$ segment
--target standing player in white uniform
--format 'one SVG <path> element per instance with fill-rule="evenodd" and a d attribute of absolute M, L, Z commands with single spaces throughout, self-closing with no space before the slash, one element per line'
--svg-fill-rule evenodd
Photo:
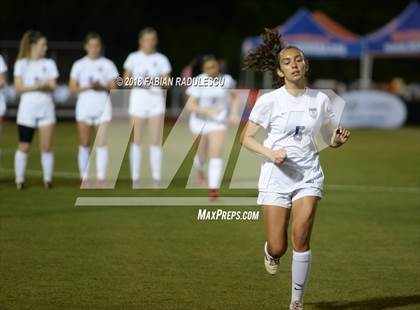
<path fill-rule="evenodd" d="M 0 133 L 1 135 L 1 130 L 2 120 L 4 115 L 6 111 L 6 102 L 5 97 L 3 91 L 4 88 L 6 83 L 6 77 L 7 67 L 2 56 L 0 54 Z"/>
<path fill-rule="evenodd" d="M 106 143 L 107 124 L 111 119 L 111 103 L 108 97 L 108 93 L 111 89 L 116 87 L 115 79 L 118 77 L 118 71 L 114 63 L 101 55 L 102 43 L 101 37 L 96 33 L 90 33 L 86 35 L 84 47 L 86 52 L 86 56 L 78 60 L 73 64 L 70 75 L 69 87 L 71 92 L 78 93 L 78 99 L 76 105 L 76 120 L 78 124 L 79 137 L 78 164 L 83 188 L 87 178 L 87 170 L 93 130 L 97 128 L 96 145 L 96 163 L 97 187 L 103 187 L 106 176 L 106 172 L 108 164 L 108 151 Z"/>
<path fill-rule="evenodd" d="M 0 54 L 0 126 L 2 122 L 2 119 L 6 111 L 6 102 L 5 97 L 3 91 L 4 88 L 6 83 L 6 78 L 7 66 L 2 56 Z"/>
<path fill-rule="evenodd" d="M 244 146 L 263 157 L 259 182 L 258 204 L 262 205 L 267 239 L 264 247 L 265 255 L 264 261 L 267 272 L 273 275 L 277 272 L 281 257 L 287 251 L 287 231 L 290 214 L 292 214 L 291 238 L 293 246 L 292 271 L 292 293 L 290 309 L 303 310 L 303 297 L 310 269 L 311 259 L 310 239 L 317 203 L 321 199 L 324 177 L 319 160 L 318 150 L 314 142 L 318 133 L 323 133 L 331 147 L 339 147 L 348 140 L 350 132 L 343 127 L 334 128 L 330 122 L 334 116 L 329 99 L 324 93 L 305 87 L 308 64 L 302 51 L 295 47 L 285 47 L 276 31 L 267 29 L 263 37 L 264 43 L 248 55 L 243 62 L 245 68 L 261 71 L 271 71 L 278 87 L 283 81 L 285 85 L 259 97 L 250 115 L 248 123 L 243 133 L 242 142 Z M 263 145 L 255 139 L 256 133 L 262 129 L 268 133 Z"/>
<path fill-rule="evenodd" d="M 228 121 L 235 124 L 239 123 L 238 106 L 238 102 L 234 90 L 235 86 L 235 82 L 230 75 L 220 73 L 220 66 L 218 61 L 213 55 L 203 56 L 202 65 L 203 73 L 196 77 L 197 81 L 202 81 L 204 85 L 205 79 L 223 81 L 212 86 L 191 86 L 186 90 L 186 94 L 189 96 L 185 107 L 191 112 L 189 124 L 195 140 L 200 135 L 200 144 L 194 159 L 194 166 L 197 171 L 199 185 L 206 185 L 204 174 L 204 164 L 209 157 L 208 172 L 208 180 L 209 196 L 212 200 L 217 198 L 222 176 L 223 164 L 222 153 Z"/>
<path fill-rule="evenodd" d="M 162 135 L 166 102 L 166 94 L 161 87 L 156 85 L 152 86 L 140 83 L 147 78 L 160 78 L 164 81 L 167 81 L 171 72 L 171 66 L 167 57 L 156 51 L 158 41 L 157 32 L 152 28 L 145 28 L 139 34 L 139 47 L 138 51 L 129 54 L 124 64 L 124 81 L 132 81 L 124 84 L 127 88 L 132 87 L 129 105 L 129 111 L 134 127 L 134 137 L 130 149 L 130 157 L 131 175 L 134 189 L 140 187 L 140 170 L 143 139 L 143 134 L 147 123 L 149 132 L 149 149 L 150 163 L 154 185 L 158 188 L 161 178 L 162 144 Z"/>
<path fill-rule="evenodd" d="M 43 34 L 37 31 L 27 31 L 22 38 L 18 55 L 14 68 L 14 84 L 17 92 L 21 93 L 17 116 L 17 120 L 19 135 L 19 142 L 17 150 L 15 154 L 15 180 L 18 191 L 23 188 L 28 154 L 31 146 L 34 134 L 36 128 L 38 128 L 40 136 L 41 163 L 42 165 L 44 186 L 47 188 L 52 188 L 52 179 L 54 162 L 54 158 L 52 150 L 52 141 L 54 125 L 56 121 L 52 93 L 56 87 L 56 80 L 58 76 L 58 71 L 55 62 L 51 59 L 45 58 L 47 47 L 47 39 Z"/>

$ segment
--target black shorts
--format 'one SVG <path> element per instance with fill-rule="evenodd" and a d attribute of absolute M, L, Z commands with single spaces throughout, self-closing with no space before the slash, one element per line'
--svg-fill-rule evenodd
<path fill-rule="evenodd" d="M 18 125 L 19 142 L 30 143 L 32 143 L 33 137 L 35 132 L 35 128 L 21 125 Z"/>

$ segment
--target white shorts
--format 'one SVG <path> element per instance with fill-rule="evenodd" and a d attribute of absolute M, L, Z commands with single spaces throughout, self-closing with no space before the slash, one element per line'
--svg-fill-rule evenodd
<path fill-rule="evenodd" d="M 21 101 L 18 108 L 17 119 L 16 121 L 18 125 L 21 125 L 33 128 L 42 127 L 48 126 L 56 122 L 55 113 L 55 109 L 54 105 L 52 101 L 32 103 L 25 100 L 26 101 Z"/>
<path fill-rule="evenodd" d="M 162 90 L 153 90 L 137 89 L 133 89 L 130 94 L 129 107 L 129 114 L 136 117 L 143 118 L 147 118 L 165 113 L 165 109 L 166 105 L 165 101 L 166 93 Z"/>
<path fill-rule="evenodd" d="M 215 122 L 201 119 L 196 116 L 197 115 L 191 114 L 189 122 L 189 126 L 191 131 L 194 135 L 207 134 L 211 132 L 222 130 L 226 130 L 227 126 L 225 123 L 219 122 Z"/>
<path fill-rule="evenodd" d="M 112 109 L 111 104 L 108 100 L 102 109 L 89 109 L 88 104 L 81 102 L 76 104 L 76 121 L 85 123 L 91 126 L 96 126 L 102 123 L 110 122 L 112 118 Z"/>
<path fill-rule="evenodd" d="M 287 208 L 291 208 L 293 202 L 302 197 L 307 196 L 316 196 L 322 199 L 322 191 L 320 188 L 310 187 L 305 188 L 301 188 L 289 193 L 262 192 L 259 192 L 257 203 L 259 205 L 269 205 L 282 207 Z"/>

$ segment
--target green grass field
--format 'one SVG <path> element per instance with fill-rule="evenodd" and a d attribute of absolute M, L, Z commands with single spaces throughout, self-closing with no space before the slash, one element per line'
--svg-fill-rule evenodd
<path fill-rule="evenodd" d="M 290 296 L 290 249 L 283 260 L 280 273 L 274 277 L 266 274 L 263 264 L 262 248 L 264 237 L 262 218 L 257 221 L 197 221 L 198 207 L 74 207 L 77 196 L 101 195 L 134 196 L 145 193 L 130 190 L 128 180 L 119 181 L 115 190 L 78 190 L 78 179 L 57 175 L 54 190 L 44 190 L 41 185 L 38 148 L 34 147 L 29 161 L 28 189 L 16 193 L 13 181 L 13 156 L 17 138 L 16 126 L 12 123 L 4 123 L 1 144 L 3 169 L 0 174 L 0 309 L 183 309 L 287 309 Z M 420 128 L 406 128 L 398 130 L 353 130 L 349 144 L 338 150 L 328 149 L 321 153 L 327 186 L 318 212 L 312 240 L 313 264 L 305 299 L 306 309 L 420 309 Z M 55 136 L 56 171 L 77 173 L 76 159 L 77 145 L 76 126 L 71 123 L 60 123 Z M 172 188 L 161 195 L 189 194 L 185 190 Z M 234 210 L 260 210 L 256 206 L 222 207 Z M 122 174 L 129 175 L 125 164 Z M 248 191 L 243 194 L 256 195 L 255 191 Z M 206 192 L 196 190 L 193 195 Z"/>

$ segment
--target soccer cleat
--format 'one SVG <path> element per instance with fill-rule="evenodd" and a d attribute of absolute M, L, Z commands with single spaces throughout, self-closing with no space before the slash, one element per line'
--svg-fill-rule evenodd
<path fill-rule="evenodd" d="M 104 189 L 106 186 L 105 180 L 98 179 L 96 182 L 96 188 L 99 189 Z"/>
<path fill-rule="evenodd" d="M 22 182 L 18 182 L 20 183 L 16 183 L 16 189 L 19 191 L 24 189 L 25 187 L 24 183 Z"/>
<path fill-rule="evenodd" d="M 140 180 L 133 180 L 132 183 L 132 189 L 140 189 L 141 187 L 141 185 Z"/>
<path fill-rule="evenodd" d="M 277 273 L 279 265 L 280 265 L 280 258 L 273 258 L 269 257 L 266 255 L 264 255 L 264 262 L 265 268 L 268 273 L 272 275 L 274 275 Z"/>
<path fill-rule="evenodd" d="M 84 189 L 89 188 L 89 181 L 86 179 L 85 179 L 81 180 L 81 182 L 80 189 Z"/>
<path fill-rule="evenodd" d="M 303 303 L 302 303 L 298 301 L 294 301 L 296 302 L 291 303 L 289 307 L 289 310 L 301 310 L 305 309 L 303 307 Z"/>
<path fill-rule="evenodd" d="M 154 189 L 160 189 L 161 187 L 161 182 L 160 180 L 156 180 L 154 179 L 152 183 L 153 190 Z"/>
<path fill-rule="evenodd" d="M 44 188 L 47 189 L 52 189 L 53 187 L 53 183 L 49 181 L 48 182 L 44 182 Z"/>
<path fill-rule="evenodd" d="M 209 189 L 208 194 L 211 201 L 216 201 L 218 199 L 219 195 L 219 190 L 217 189 Z"/>

